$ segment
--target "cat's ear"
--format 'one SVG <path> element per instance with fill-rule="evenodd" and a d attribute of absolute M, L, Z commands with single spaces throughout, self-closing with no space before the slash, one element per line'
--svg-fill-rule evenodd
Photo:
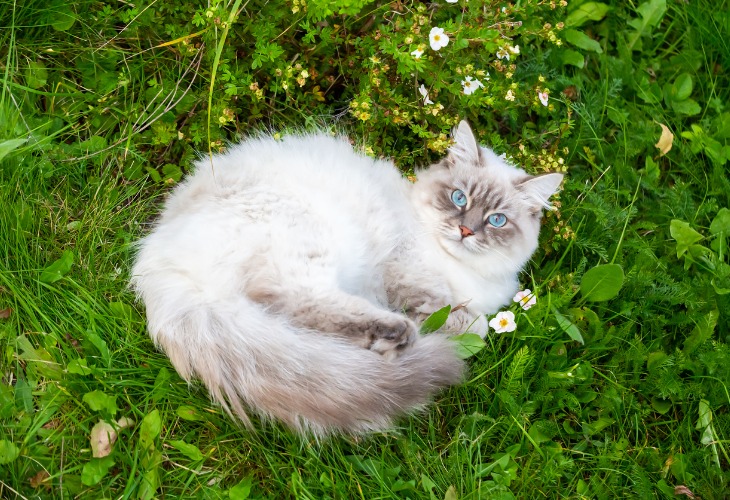
<path fill-rule="evenodd" d="M 452 134 L 455 142 L 449 149 L 449 155 L 454 160 L 461 162 L 479 163 L 480 148 L 476 139 L 468 123 L 463 119 L 454 130 Z"/>
<path fill-rule="evenodd" d="M 543 208 L 551 209 L 551 206 L 548 200 L 558 189 L 564 177 L 562 173 L 551 173 L 536 176 L 532 176 L 528 179 L 518 184 L 517 188 L 524 194 L 526 199 L 533 204 L 536 209 Z"/>

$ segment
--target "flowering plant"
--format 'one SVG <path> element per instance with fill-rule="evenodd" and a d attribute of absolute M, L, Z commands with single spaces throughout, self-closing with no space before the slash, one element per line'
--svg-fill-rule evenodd
<path fill-rule="evenodd" d="M 301 117 L 332 116 L 346 117 L 373 154 L 390 157 L 407 169 L 443 154 L 450 144 L 449 133 L 459 120 L 466 117 L 482 140 L 504 152 L 504 129 L 520 131 L 517 127 L 503 127 L 504 122 L 537 123 L 506 140 L 520 140 L 520 145 L 542 149 L 547 142 L 553 155 L 560 153 L 558 137 L 569 134 L 567 108 L 557 99 L 547 99 L 561 89 L 552 81 L 555 52 L 563 44 L 560 38 L 565 2 L 531 2 L 506 4 L 492 0 L 450 1 L 431 3 L 397 2 L 374 6 L 369 0 L 287 0 L 288 10 L 261 0 L 248 1 L 246 10 L 232 16 L 223 0 L 210 0 L 209 5 L 194 12 L 190 31 L 165 33 L 164 40 L 182 40 L 174 46 L 194 64 L 196 56 L 211 61 L 220 45 L 220 57 L 211 100 L 210 138 L 214 146 L 224 144 L 229 137 L 245 133 L 253 125 L 278 119 L 277 105 L 301 111 Z M 183 142 L 195 149 L 208 148 L 198 115 L 186 119 L 180 131 L 166 131 L 168 135 L 179 132 Z M 538 155 L 532 159 L 526 154 L 527 169 L 542 170 Z M 258 12 L 255 24 L 244 19 L 253 12 Z M 220 29 L 230 30 L 223 44 Z"/>

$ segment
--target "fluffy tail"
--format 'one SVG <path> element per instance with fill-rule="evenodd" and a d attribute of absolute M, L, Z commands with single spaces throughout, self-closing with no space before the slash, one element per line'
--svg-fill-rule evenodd
<path fill-rule="evenodd" d="M 171 289 L 163 296 L 147 297 L 136 283 L 139 292 L 146 304 L 150 335 L 156 344 L 164 350 L 181 376 L 187 380 L 198 378 L 206 385 L 214 400 L 249 424 L 246 409 L 280 420 L 296 431 L 323 436 L 334 432 L 357 433 L 385 429 L 392 425 L 392 419 L 400 414 L 409 413 L 425 405 L 438 389 L 458 382 L 462 379 L 464 367 L 447 338 L 436 334 L 419 337 L 394 360 L 387 360 L 377 353 L 358 347 L 338 338 L 294 327 L 284 319 L 268 313 L 242 296 L 208 304 L 190 305 L 190 296 L 184 297 L 180 290 Z"/>

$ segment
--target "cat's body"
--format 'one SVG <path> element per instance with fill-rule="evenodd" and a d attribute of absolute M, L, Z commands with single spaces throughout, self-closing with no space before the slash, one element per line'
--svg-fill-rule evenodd
<path fill-rule="evenodd" d="M 441 306 L 469 303 L 451 315 L 444 330 L 454 334 L 469 329 L 483 335 L 487 328 L 483 315 L 507 303 L 517 289 L 517 274 L 536 247 L 540 210 L 560 182 L 559 174 L 532 178 L 477 145 L 468 126 L 462 122 L 455 135 L 457 143 L 445 161 L 421 173 L 415 185 L 404 179 L 391 163 L 356 154 L 347 141 L 320 134 L 287 137 L 280 142 L 268 137 L 248 140 L 210 161 L 199 161 L 195 173 L 173 191 L 153 232 L 141 242 L 131 282 L 146 305 L 150 334 L 185 379 L 201 378 L 215 399 L 246 421 L 245 408 L 278 418 L 299 431 L 326 434 L 333 431 L 358 432 L 387 428 L 395 415 L 423 405 L 438 388 L 460 381 L 463 366 L 444 335 L 419 336 L 415 325 Z M 489 227 L 479 203 L 493 203 L 516 227 Z M 456 206 L 450 196 L 463 189 L 465 207 Z"/>

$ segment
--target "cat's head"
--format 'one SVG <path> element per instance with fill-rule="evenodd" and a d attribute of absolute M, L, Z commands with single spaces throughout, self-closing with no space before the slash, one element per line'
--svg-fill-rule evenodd
<path fill-rule="evenodd" d="M 560 172 L 532 176 L 508 163 L 489 149 L 480 146 L 466 121 L 462 121 L 453 132 L 455 144 L 450 148 L 447 157 L 440 162 L 418 173 L 413 195 L 414 206 L 426 228 L 446 252 L 458 260 L 487 272 L 484 266 L 494 266 L 495 274 L 518 272 L 529 259 L 537 247 L 542 210 L 550 206 L 548 200 L 558 188 L 564 176 Z"/>

